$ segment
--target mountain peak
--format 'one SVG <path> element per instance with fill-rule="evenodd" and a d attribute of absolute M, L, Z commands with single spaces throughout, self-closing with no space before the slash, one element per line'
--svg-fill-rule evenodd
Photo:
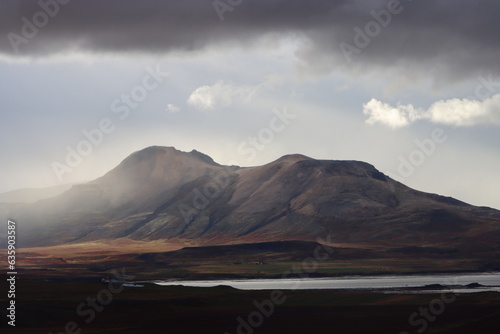
<path fill-rule="evenodd" d="M 205 174 L 208 169 L 212 169 L 220 166 L 209 157 L 197 151 L 187 152 L 180 151 L 173 147 L 157 146 L 151 146 L 135 152 L 122 161 L 118 166 L 96 181 L 107 183 L 118 183 L 122 180 L 133 181 L 148 180 L 151 182 L 170 183 L 176 181 L 195 178 Z"/>
<path fill-rule="evenodd" d="M 147 160 L 161 155 L 172 154 L 182 153 L 183 152 L 179 151 L 173 147 L 155 146 L 151 146 L 135 152 L 128 156 L 124 161 L 128 159 L 143 160 Z"/>
<path fill-rule="evenodd" d="M 289 154 L 283 156 L 277 160 L 275 161 L 284 162 L 295 162 L 305 160 L 313 160 L 313 159 L 307 156 L 300 154 Z"/>
<path fill-rule="evenodd" d="M 136 163 L 140 162 L 157 160 L 159 159 L 165 162 L 168 160 L 177 160 L 195 158 L 200 161 L 215 166 L 219 166 L 212 158 L 207 155 L 193 149 L 191 152 L 186 152 L 179 150 L 174 147 L 166 146 L 151 146 L 138 151 L 133 153 L 125 159 L 122 163 Z"/>

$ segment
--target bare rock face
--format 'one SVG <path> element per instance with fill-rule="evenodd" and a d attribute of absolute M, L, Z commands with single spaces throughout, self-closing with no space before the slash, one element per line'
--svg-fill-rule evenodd
<path fill-rule="evenodd" d="M 122 238 L 141 240 L 167 240 L 186 241 L 194 245 L 211 245 L 290 240 L 314 241 L 319 237 L 332 235 L 335 242 L 406 248 L 434 245 L 460 247 L 473 250 L 495 251 L 500 243 L 500 211 L 472 206 L 454 199 L 417 191 L 391 179 L 369 164 L 357 161 L 335 161 L 317 160 L 301 155 L 288 155 L 263 166 L 244 168 L 218 165 L 208 156 L 197 151 L 182 152 L 170 147 L 155 146 L 133 153 L 115 168 L 100 178 L 88 183 L 74 186 L 61 195 L 29 204 L 0 204 L 0 216 L 19 220 L 19 243 L 25 247 Z"/>

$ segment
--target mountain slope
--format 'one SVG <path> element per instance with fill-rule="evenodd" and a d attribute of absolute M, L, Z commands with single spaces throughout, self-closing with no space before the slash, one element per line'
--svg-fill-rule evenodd
<path fill-rule="evenodd" d="M 210 157 L 196 151 L 188 153 L 165 147 L 149 147 L 130 156 L 114 169 L 102 177 L 86 184 L 76 186 L 59 196 L 32 204 L 1 205 L 2 216 L 18 220 L 21 246 L 36 246 L 126 238 L 137 240 L 167 240 L 194 245 L 214 245 L 289 240 L 314 241 L 331 235 L 336 243 L 369 245 L 369 247 L 447 247 L 489 252 L 496 251 L 500 240 L 500 211 L 472 206 L 454 199 L 416 191 L 387 177 L 370 164 L 356 161 L 332 161 L 316 160 L 300 155 L 288 155 L 263 166 L 244 168 L 217 165 Z"/>

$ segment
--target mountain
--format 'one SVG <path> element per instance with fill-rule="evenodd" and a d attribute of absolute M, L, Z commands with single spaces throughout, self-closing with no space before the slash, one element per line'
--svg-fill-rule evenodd
<path fill-rule="evenodd" d="M 61 195 L 34 203 L 0 204 L 0 216 L 18 221 L 18 243 L 23 247 L 44 246 L 118 239 L 149 241 L 162 240 L 194 246 L 205 246 L 284 241 L 313 241 L 330 236 L 333 243 L 369 248 L 386 247 L 402 253 L 416 253 L 438 248 L 484 253 L 496 252 L 500 243 L 500 211 L 489 208 L 473 206 L 452 198 L 417 191 L 393 180 L 366 162 L 317 160 L 301 155 L 288 155 L 266 165 L 246 168 L 219 165 L 208 156 L 197 151 L 182 152 L 170 147 L 155 146 L 133 153 L 115 168 L 100 178 L 85 184 L 75 185 Z"/>

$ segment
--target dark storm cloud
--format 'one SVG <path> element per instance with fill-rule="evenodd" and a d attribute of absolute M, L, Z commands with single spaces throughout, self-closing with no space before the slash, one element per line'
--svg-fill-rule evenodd
<path fill-rule="evenodd" d="M 213 0 L 144 0 L 140 1 L 122 0 L 59 0 L 57 13 L 45 20 L 40 3 L 54 4 L 56 0 L 27 1 L 3 0 L 0 4 L 0 53 L 9 56 L 45 56 L 72 51 L 103 53 L 141 52 L 146 53 L 164 53 L 175 50 L 196 51 L 208 46 L 249 45 L 263 36 L 299 36 L 305 44 L 296 55 L 310 67 L 321 71 L 342 67 L 358 69 L 389 66 L 394 68 L 428 70 L 444 79 L 475 74 L 500 74 L 499 58 L 500 54 L 500 19 L 500 2 L 493 0 L 401 0 L 399 5 L 392 0 L 393 12 L 388 9 L 390 0 L 329 0 L 220 0 L 218 14 Z M 37 33 L 26 26 L 37 20 L 39 27 Z M 366 28 L 372 29 L 369 35 L 366 39 Z M 373 12 L 380 13 L 379 22 Z M 365 35 L 360 37 L 356 27 Z M 53 5 L 46 8 L 56 9 Z"/>

